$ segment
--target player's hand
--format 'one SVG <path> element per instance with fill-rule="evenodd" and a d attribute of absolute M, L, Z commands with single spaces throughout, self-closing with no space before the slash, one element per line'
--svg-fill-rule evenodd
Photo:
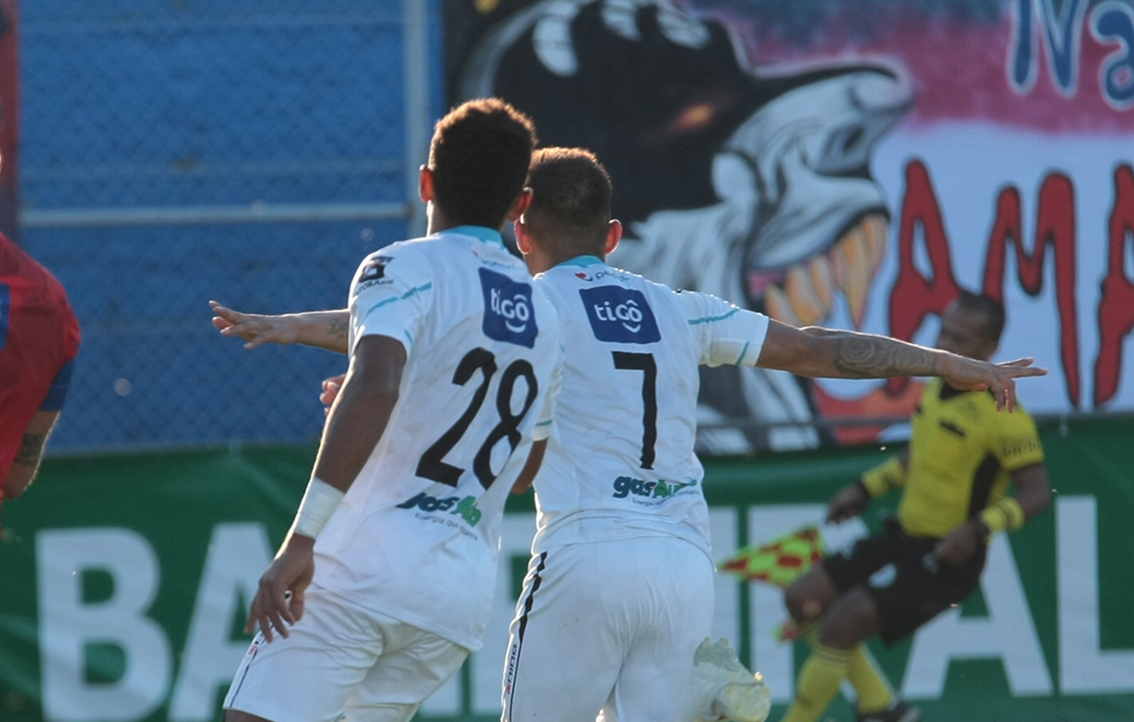
<path fill-rule="evenodd" d="M 322 390 L 319 398 L 321 402 L 325 407 L 325 413 L 329 413 L 330 408 L 337 397 L 345 380 L 345 373 L 324 380 L 321 385 Z"/>
<path fill-rule="evenodd" d="M 235 336 L 246 340 L 245 349 L 252 349 L 268 343 L 286 345 L 297 343 L 299 330 L 293 317 L 285 315 L 273 315 L 247 314 L 232 310 L 215 301 L 210 301 L 209 304 L 215 315 L 212 320 L 213 325 L 225 336 Z"/>
<path fill-rule="evenodd" d="M 826 519 L 826 523 L 838 523 L 859 516 L 870 502 L 870 498 L 859 483 L 853 483 L 845 487 L 833 498 L 828 507 Z"/>
<path fill-rule="evenodd" d="M 1043 368 L 1033 367 L 1034 358 L 1025 358 L 998 364 L 994 364 L 953 355 L 947 358 L 949 366 L 941 375 L 948 384 L 956 389 L 969 390 L 991 390 L 996 400 L 997 409 L 1013 411 L 1016 403 L 1015 378 L 1042 376 L 1047 375 L 1047 370 Z"/>
<path fill-rule="evenodd" d="M 273 629 L 285 638 L 289 636 L 288 627 L 295 624 L 303 615 L 305 602 L 305 590 L 312 580 L 314 571 L 313 547 L 315 539 L 292 533 L 280 552 L 260 579 L 257 593 L 252 602 L 248 619 L 245 628 L 245 633 L 252 633 L 258 624 L 267 642 L 273 642 Z"/>
<path fill-rule="evenodd" d="M 971 558 L 978 550 L 983 540 L 983 533 L 978 525 L 971 521 L 956 528 L 935 546 L 934 555 L 938 561 L 946 564 L 959 565 Z"/>

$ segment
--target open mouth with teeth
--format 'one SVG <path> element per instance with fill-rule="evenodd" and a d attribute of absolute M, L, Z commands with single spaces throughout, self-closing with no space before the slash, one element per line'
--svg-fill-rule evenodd
<path fill-rule="evenodd" d="M 750 301 L 758 306 L 762 302 L 765 313 L 775 319 L 798 327 L 822 322 L 829 317 L 834 306 L 836 290 L 844 294 L 854 327 L 860 330 L 865 317 L 870 287 L 885 255 L 889 222 L 885 213 L 876 211 L 867 214 L 851 225 L 825 251 L 781 269 L 748 269 L 745 278 Z M 884 384 L 874 386 L 861 396 L 843 397 L 827 392 L 821 384 L 809 384 L 818 416 L 829 419 L 899 418 L 912 414 L 925 384 L 913 381 L 890 388 Z M 836 442 L 843 444 L 867 443 L 875 440 L 885 427 L 879 426 L 843 426 L 832 429 Z"/>
<path fill-rule="evenodd" d="M 750 268 L 746 270 L 745 285 L 749 299 L 758 307 L 761 301 L 766 314 L 774 319 L 797 327 L 820 323 L 829 317 L 834 305 L 836 292 L 841 290 L 846 299 L 854 328 L 861 329 L 865 316 L 870 286 L 883 260 L 887 241 L 888 219 L 882 212 L 871 212 L 847 228 L 838 239 L 823 252 L 783 268 L 766 269 Z"/>

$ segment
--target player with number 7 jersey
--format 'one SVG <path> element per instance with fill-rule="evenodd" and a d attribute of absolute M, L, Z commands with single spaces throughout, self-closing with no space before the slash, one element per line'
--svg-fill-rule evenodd
<path fill-rule="evenodd" d="M 533 455 L 543 458 L 538 474 L 524 473 L 517 487 L 534 480 L 538 511 L 532 558 L 511 629 L 503 686 L 504 722 L 569 722 L 591 718 L 602 707 L 603 718 L 627 722 L 685 722 L 697 718 L 762 722 L 769 710 L 768 690 L 744 670 L 727 646 L 706 644 L 714 605 L 707 506 L 702 491 L 703 469 L 694 452 L 699 366 L 746 365 L 789 370 L 802 375 L 864 378 L 903 375 L 943 375 L 958 385 L 991 387 L 1011 405 L 1012 376 L 1041 375 L 1025 361 L 996 366 L 881 337 L 816 328 L 794 329 L 705 293 L 676 291 L 605 263 L 621 238 L 621 225 L 610 217 L 612 185 L 595 155 L 582 149 L 549 148 L 536 152 L 529 179 L 534 203 L 515 225 L 518 248 L 558 310 L 567 354 L 553 433 L 547 441 L 533 444 Z"/>
<path fill-rule="evenodd" d="M 566 358 L 555 426 L 534 480 L 538 513 L 532 557 L 511 630 L 503 687 L 503 721 L 592 719 L 606 705 L 604 718 L 628 722 L 685 722 L 722 713 L 752 722 L 766 713 L 767 689 L 738 665 L 728 680 L 748 707 L 712 708 L 724 683 L 702 694 L 694 673 L 698 647 L 710 632 L 714 602 L 708 510 L 702 490 L 703 468 L 693 452 L 700 365 L 756 363 L 769 328 L 769 319 L 703 293 L 682 293 L 606 264 L 602 257 L 618 242 L 619 225 L 609 225 L 610 181 L 593 155 L 578 149 L 538 150 L 532 169 L 533 205 L 516 226 L 518 245 L 559 313 Z"/>

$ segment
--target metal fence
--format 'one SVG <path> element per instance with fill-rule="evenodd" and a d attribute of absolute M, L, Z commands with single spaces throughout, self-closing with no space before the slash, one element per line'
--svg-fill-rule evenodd
<path fill-rule="evenodd" d="M 304 441 L 318 436 L 323 416 L 317 398 L 319 379 L 344 368 L 343 360 L 325 352 L 267 349 L 250 354 L 212 329 L 207 301 L 212 297 L 244 310 L 274 312 L 343 305 L 350 274 L 362 256 L 423 226 L 417 204 L 408 202 L 432 119 L 441 108 L 440 68 L 427 62 L 440 48 L 439 8 L 434 0 L 330 0 L 317 4 L 288 0 L 265 5 L 247 0 L 132 1 L 24 0 L 20 17 L 22 120 L 20 158 L 21 244 L 55 273 L 67 288 L 83 329 L 84 340 L 67 407 L 52 445 L 55 451 L 252 441 Z"/>

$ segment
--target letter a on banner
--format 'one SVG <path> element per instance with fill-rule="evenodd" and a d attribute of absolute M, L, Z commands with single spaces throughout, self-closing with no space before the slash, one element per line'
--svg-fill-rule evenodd
<path fill-rule="evenodd" d="M 1134 692 L 1134 650 L 1101 650 L 1097 516 L 1096 498 L 1089 496 L 1059 497 L 1056 504 L 1057 538 L 1057 562 L 1061 691 L 1065 694 L 1117 694 Z M 1120 573 L 1128 573 L 1128 569 L 1115 569 Z"/>
<path fill-rule="evenodd" d="M 939 698 L 943 695 L 949 663 L 955 659 L 999 659 L 1003 662 L 1009 688 L 1014 696 L 1051 695 L 1052 684 L 1026 597 L 1006 535 L 994 537 L 989 549 L 987 567 L 981 581 L 981 587 L 988 610 L 988 618 L 961 618 L 960 608 L 948 610 L 923 628 L 915 635 L 902 688 L 908 698 Z"/>
<path fill-rule="evenodd" d="M 190 626 L 184 655 L 172 697 L 169 714 L 170 722 L 204 722 L 213 718 L 216 693 L 219 685 L 226 688 L 248 647 L 246 639 L 234 642 L 229 638 L 235 618 L 244 619 L 245 611 L 240 605 L 250 603 L 257 590 L 259 578 L 272 559 L 272 549 L 263 525 L 256 523 L 217 524 L 214 528 Z"/>

